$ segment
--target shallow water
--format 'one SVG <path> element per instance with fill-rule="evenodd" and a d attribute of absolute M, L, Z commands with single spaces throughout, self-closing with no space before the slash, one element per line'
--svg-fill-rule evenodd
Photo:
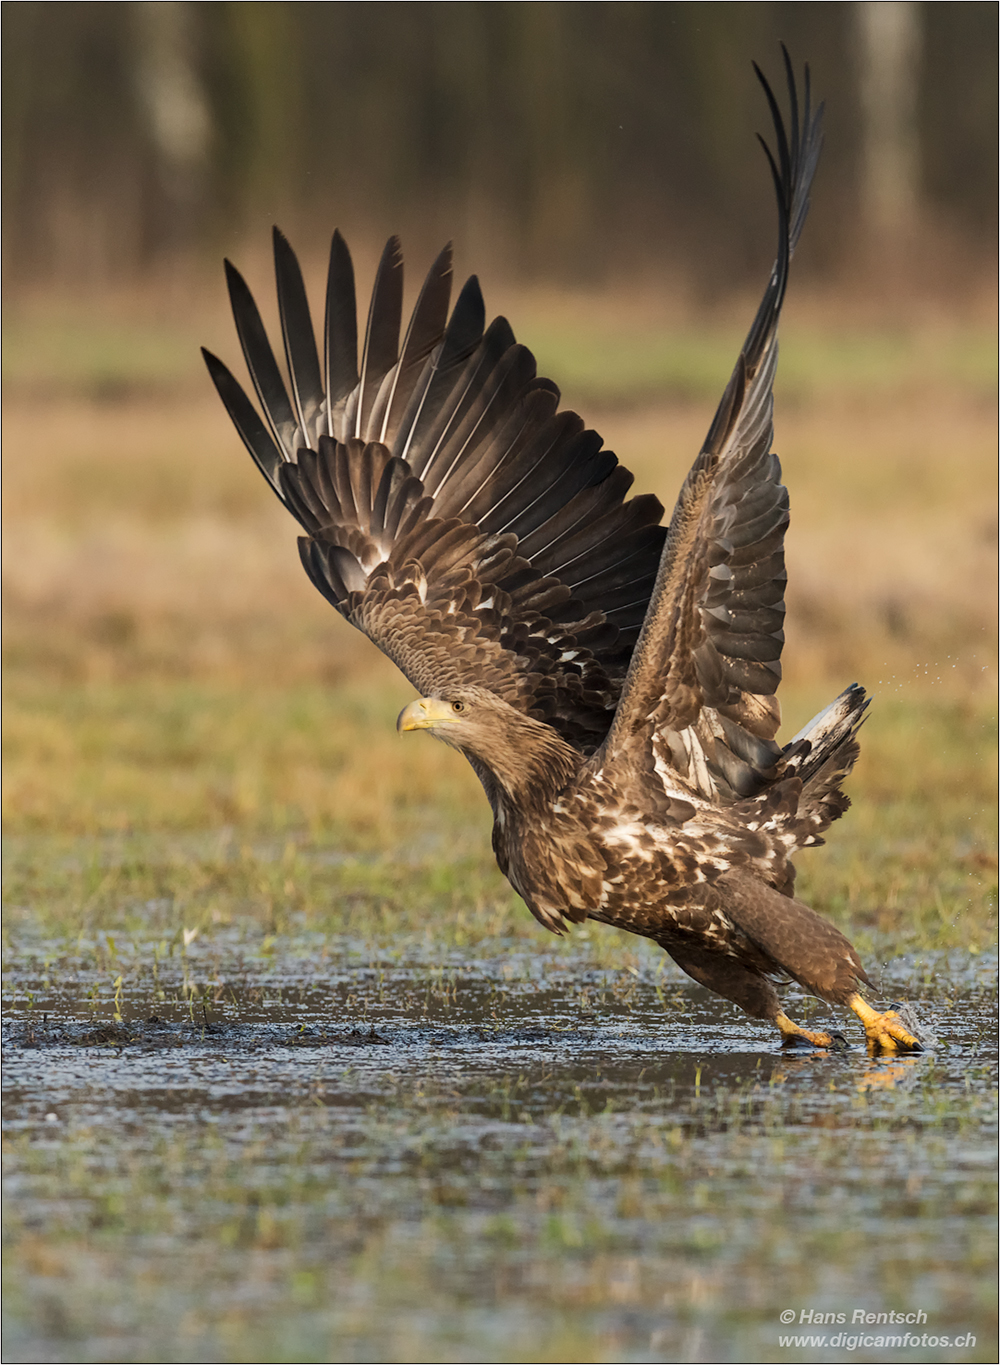
<path fill-rule="evenodd" d="M 507 955 L 392 951 L 309 938 L 248 944 L 221 936 L 165 960 L 153 944 L 135 944 L 114 994 L 86 951 L 37 944 L 14 955 L 5 990 L 9 1263 L 6 1359 L 33 1360 L 990 1360 L 996 1357 L 993 1208 L 996 1125 L 996 961 L 979 955 L 890 962 L 881 982 L 887 1000 L 908 998 L 933 1044 L 921 1057 L 868 1059 L 857 1027 L 794 992 L 785 1003 L 793 1017 L 842 1028 L 854 1046 L 847 1052 L 782 1051 L 773 1032 L 656 962 L 623 972 L 600 968 L 576 945 L 531 952 L 518 940 Z M 914 1332 L 905 1346 L 845 1346 L 837 1333 Z M 916 1326 L 857 1327 L 853 1314 L 916 1314 Z M 825 1334 L 826 1344 L 782 1346 L 787 1333 Z"/>

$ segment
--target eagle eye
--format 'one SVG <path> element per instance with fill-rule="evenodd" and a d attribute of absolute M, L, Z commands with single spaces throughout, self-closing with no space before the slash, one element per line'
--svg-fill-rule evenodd
<path fill-rule="evenodd" d="M 457 713 L 462 713 L 465 709 L 465 704 L 462 700 L 457 700 L 452 702 L 452 710 Z"/>

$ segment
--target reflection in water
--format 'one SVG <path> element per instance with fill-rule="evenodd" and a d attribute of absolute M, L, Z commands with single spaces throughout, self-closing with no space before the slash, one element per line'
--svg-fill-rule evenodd
<path fill-rule="evenodd" d="M 863 1091 L 878 1089 L 891 1090 L 904 1084 L 911 1086 L 917 1081 L 917 1069 L 925 1059 L 926 1054 L 907 1057 L 870 1059 L 862 1075 L 858 1078 L 857 1085 L 858 1090 Z"/>

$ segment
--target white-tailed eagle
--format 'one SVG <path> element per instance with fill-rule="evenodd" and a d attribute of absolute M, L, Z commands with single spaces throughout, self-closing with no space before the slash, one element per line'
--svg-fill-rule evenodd
<path fill-rule="evenodd" d="M 872 1052 L 921 1049 L 893 1012 L 878 1013 L 859 994 L 870 979 L 849 940 L 793 895 L 793 854 L 814 844 L 849 805 L 840 787 L 859 753 L 856 735 L 867 704 L 862 687 L 852 685 L 787 745 L 777 743 L 788 498 L 771 444 L 778 319 L 820 149 L 822 108 L 811 109 L 808 67 L 801 100 L 787 52 L 788 124 L 758 70 L 774 124 L 775 151 L 764 145 L 776 190 L 779 225 L 777 257 L 762 299 L 700 453 L 688 473 L 667 529 L 655 497 L 625 498 L 633 478 L 575 413 L 559 410 L 560 395 L 502 317 L 487 325 L 479 282 L 468 279 L 449 315 L 452 251 L 446 246 L 431 268 L 400 344 L 403 272 L 399 241 L 391 237 L 378 268 L 360 357 L 352 260 L 339 232 L 332 237 L 321 360 L 297 258 L 276 228 L 274 248 L 287 387 L 244 278 L 225 263 L 235 323 L 263 417 L 222 361 L 204 353 L 217 390 L 262 474 L 305 530 L 298 543 L 306 573 L 331 604 L 394 661 L 421 695 L 399 716 L 399 730 L 427 730 L 466 755 L 481 781 L 494 813 L 493 846 L 501 869 L 541 923 L 557 933 L 570 921 L 598 920 L 653 939 L 695 980 L 777 1027 L 786 1042 L 834 1047 L 840 1036 L 801 1028 L 783 1012 L 774 983 L 785 978 L 861 1017 Z"/>

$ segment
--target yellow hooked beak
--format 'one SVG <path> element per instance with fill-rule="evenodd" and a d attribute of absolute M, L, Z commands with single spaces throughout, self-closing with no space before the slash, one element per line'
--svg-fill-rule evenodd
<path fill-rule="evenodd" d="M 430 729 L 443 724 L 459 723 L 462 719 L 461 714 L 455 711 L 451 703 L 432 697 L 424 697 L 414 701 L 404 708 L 398 717 L 396 727 L 398 732 L 426 729 Z"/>

